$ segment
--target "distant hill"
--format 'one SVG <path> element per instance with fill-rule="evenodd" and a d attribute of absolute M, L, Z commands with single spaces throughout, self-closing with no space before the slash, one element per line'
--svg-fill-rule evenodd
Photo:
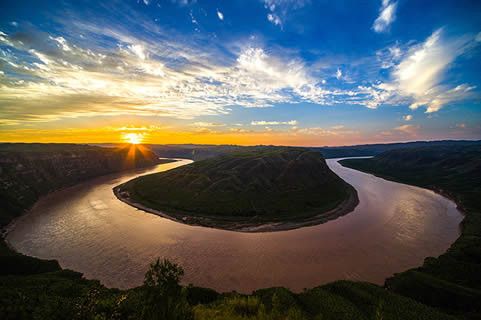
<path fill-rule="evenodd" d="M 119 187 L 116 192 L 126 200 L 143 205 L 148 208 L 162 211 L 172 218 L 188 223 L 231 229 L 243 229 L 260 224 L 293 221 L 301 222 L 320 223 L 351 211 L 357 203 L 356 191 L 331 171 L 318 153 L 307 149 L 282 147 L 245 148 L 243 152 L 235 152 L 201 161 L 165 172 L 136 178 Z M 289 228 L 286 223 L 282 228 Z"/>
<path fill-rule="evenodd" d="M 326 159 L 329 158 L 355 157 L 362 156 L 374 156 L 390 150 L 399 149 L 403 149 L 425 147 L 449 147 L 481 145 L 481 140 L 477 140 L 473 141 L 469 140 L 442 140 L 438 141 L 419 141 L 399 143 L 374 144 L 358 145 L 348 146 L 311 148 L 311 149 L 320 151 Z"/>
<path fill-rule="evenodd" d="M 311 150 L 321 152 L 325 159 L 347 157 L 370 156 L 374 156 L 383 152 L 395 149 L 404 148 L 413 148 L 425 146 L 453 146 L 476 145 L 481 145 L 481 140 L 474 141 L 468 140 L 443 140 L 439 141 L 420 141 L 400 143 L 372 144 L 346 146 L 326 147 L 307 147 Z M 244 150 L 250 150 L 256 147 L 249 147 L 234 145 L 215 145 L 193 144 L 167 144 L 163 145 L 155 144 L 145 145 L 161 157 L 170 158 L 184 158 L 196 161 L 234 152 L 238 152 Z M 278 148 L 275 146 L 256 146 L 259 148 Z M 105 144 L 104 146 L 116 146 L 111 144 Z"/>
<path fill-rule="evenodd" d="M 191 159 L 195 161 L 211 158 L 217 156 L 239 151 L 246 150 L 251 150 L 253 147 L 247 147 L 232 145 L 197 145 L 193 144 L 177 145 L 157 145 L 153 144 L 147 146 L 150 148 L 157 154 L 161 157 L 170 158 L 182 158 Z"/>

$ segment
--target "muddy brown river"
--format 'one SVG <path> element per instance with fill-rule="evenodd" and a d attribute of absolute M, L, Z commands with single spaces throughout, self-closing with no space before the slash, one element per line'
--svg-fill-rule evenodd
<path fill-rule="evenodd" d="M 429 190 L 389 181 L 341 166 L 335 158 L 327 161 L 330 168 L 358 191 L 360 203 L 353 212 L 324 224 L 287 231 L 264 233 L 242 233 L 185 225 L 138 210 L 118 200 L 112 192 L 112 188 L 139 175 L 168 170 L 192 162 L 187 160 L 157 166 L 153 169 L 105 176 L 51 194 L 41 199 L 30 212 L 18 219 L 7 235 L 7 241 L 18 251 L 35 257 L 58 260 L 62 267 L 82 272 L 87 278 L 98 279 L 108 287 L 128 288 L 140 285 L 150 262 L 158 257 L 170 259 L 182 265 L 185 271 L 184 282 L 223 291 L 249 292 L 262 287 L 284 286 L 296 291 L 341 279 L 361 280 L 382 284 L 386 278 L 397 272 L 421 265 L 425 257 L 442 255 L 460 234 L 460 223 L 463 217 L 453 202 Z"/>

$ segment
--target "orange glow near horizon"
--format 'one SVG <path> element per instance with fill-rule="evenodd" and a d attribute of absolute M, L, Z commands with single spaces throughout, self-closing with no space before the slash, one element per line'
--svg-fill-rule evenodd
<path fill-rule="evenodd" d="M 366 133 L 344 129 L 319 131 L 299 130 L 293 131 L 277 130 L 267 131 L 243 130 L 235 131 L 224 129 L 197 131 L 193 129 L 184 127 L 151 127 L 147 125 L 126 126 L 118 124 L 117 126 L 94 127 L 86 128 L 51 129 L 37 129 L 29 128 L 0 131 L 0 142 L 18 142 L 31 143 L 35 142 L 46 143 L 110 143 L 135 145 L 144 144 L 203 144 L 268 145 L 315 146 L 329 146 L 350 145 L 368 143 L 383 143 L 405 141 L 411 141 L 422 137 L 410 136 L 408 140 L 400 131 L 394 131 L 389 135 L 385 133 Z M 432 136 L 426 139 L 438 139 L 443 137 Z"/>

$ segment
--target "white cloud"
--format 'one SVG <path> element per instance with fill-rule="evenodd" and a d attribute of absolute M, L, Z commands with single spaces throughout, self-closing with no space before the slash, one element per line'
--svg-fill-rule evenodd
<path fill-rule="evenodd" d="M 339 80 L 341 79 L 343 74 L 342 75 L 342 71 L 338 68 L 336 72 L 336 75 L 335 75 L 338 80 Z"/>
<path fill-rule="evenodd" d="M 268 10 L 267 20 L 277 26 L 283 28 L 283 23 L 287 18 L 290 12 L 301 8 L 305 6 L 310 3 L 310 0 L 260 0 L 264 3 L 264 7 Z"/>
<path fill-rule="evenodd" d="M 55 41 L 60 48 L 65 51 L 70 51 L 72 50 L 70 46 L 68 44 L 66 40 L 62 37 L 55 37 L 49 36 L 50 39 Z"/>
<path fill-rule="evenodd" d="M 132 44 L 134 45 L 129 45 L 128 48 L 138 57 L 143 60 L 147 59 L 146 58 L 145 48 L 140 44 Z"/>
<path fill-rule="evenodd" d="M 201 127 L 220 127 L 226 125 L 222 123 L 204 122 L 195 122 L 191 124 L 192 126 Z"/>
<path fill-rule="evenodd" d="M 407 121 L 411 121 L 413 118 L 413 116 L 411 115 L 405 115 L 404 117 L 403 115 L 403 120 Z"/>
<path fill-rule="evenodd" d="M 366 105 L 376 107 L 381 103 L 395 104 L 408 103 L 413 110 L 425 105 L 427 113 L 436 112 L 448 103 L 465 99 L 471 96 L 475 87 L 467 84 L 461 84 L 451 88 L 445 84 L 446 72 L 455 59 L 477 44 L 474 36 L 464 36 L 449 38 L 444 35 L 443 29 L 437 30 L 422 43 L 413 45 L 396 60 L 392 60 L 392 81 L 369 86 L 359 87 L 371 97 Z"/>
<path fill-rule="evenodd" d="M 427 112 L 433 112 L 438 110 L 445 104 L 453 100 L 457 100 L 463 96 L 473 88 L 466 85 L 460 85 L 453 89 L 448 89 L 440 85 L 444 78 L 444 74 L 448 66 L 460 55 L 464 53 L 470 40 L 464 37 L 452 39 L 444 39 L 442 36 L 442 28 L 432 34 L 425 42 L 410 49 L 407 55 L 399 64 L 395 69 L 393 74 L 401 92 L 404 95 L 413 97 L 414 101 L 410 108 L 415 109 L 423 105 L 427 105 Z"/>
<path fill-rule="evenodd" d="M 184 119 L 189 119 L 202 115 L 216 115 L 230 112 L 230 106 L 255 107 L 271 106 L 277 103 L 295 103 L 301 100 L 323 104 L 326 92 L 317 87 L 317 80 L 309 74 L 308 69 L 300 59 L 266 53 L 262 48 L 246 48 L 240 51 L 235 61 L 224 61 L 222 57 L 199 48 L 183 45 L 180 39 L 171 42 L 154 38 L 150 41 L 133 37 L 112 29 L 88 25 L 83 27 L 83 33 L 92 38 L 91 32 L 115 39 L 119 43 L 118 47 L 108 51 L 98 52 L 72 45 L 60 37 L 47 38 L 57 44 L 58 50 L 45 50 L 33 44 L 26 45 L 13 39 L 4 33 L 0 34 L 0 43 L 13 47 L 24 56 L 34 56 L 32 63 L 12 53 L 0 57 L 10 69 L 21 69 L 35 80 L 19 81 L 1 76 L 0 117 L 5 119 L 37 122 L 97 115 L 119 115 L 166 116 Z M 165 62 L 172 58 L 185 60 L 185 65 L 180 69 L 168 67 Z M 15 108 L 1 108 L 11 104 L 15 100 Z M 67 52 L 62 45 L 66 45 L 71 49 Z"/>
<path fill-rule="evenodd" d="M 285 121 L 266 121 L 263 120 L 259 121 L 253 121 L 252 120 L 251 125 L 256 126 L 282 125 L 286 125 L 295 126 L 299 123 L 295 120 Z"/>
<path fill-rule="evenodd" d="M 282 21 L 281 21 L 280 17 L 275 14 L 271 13 L 270 12 L 267 16 L 268 21 L 272 23 L 277 26 L 282 25 Z"/>
<path fill-rule="evenodd" d="M 335 136 L 340 137 L 345 137 L 351 135 L 359 135 L 359 132 L 352 130 L 347 130 L 343 128 L 332 129 L 328 129 L 320 127 L 309 127 L 305 128 L 300 128 L 292 129 L 293 132 L 301 134 L 316 136 L 320 136 L 333 137 Z"/>
<path fill-rule="evenodd" d="M 417 134 L 419 127 L 414 125 L 405 124 L 397 127 L 393 129 L 395 130 L 404 133 L 411 136 L 415 136 Z"/>
<path fill-rule="evenodd" d="M 374 22 L 373 27 L 374 31 L 379 33 L 384 32 L 388 30 L 390 25 L 395 21 L 396 17 L 395 13 L 397 6 L 397 2 L 392 2 L 389 0 L 383 0 L 382 5 L 379 12 L 380 12 L 378 17 L 377 18 Z"/>
<path fill-rule="evenodd" d="M 217 12 L 216 12 L 219 19 L 222 21 L 224 20 L 224 16 L 222 12 L 217 9 Z"/>
<path fill-rule="evenodd" d="M 379 62 L 380 62 L 382 70 L 383 69 L 387 69 L 391 68 L 397 64 L 398 64 L 403 55 L 403 51 L 398 44 L 396 44 L 386 48 L 376 51 L 376 57 Z"/>

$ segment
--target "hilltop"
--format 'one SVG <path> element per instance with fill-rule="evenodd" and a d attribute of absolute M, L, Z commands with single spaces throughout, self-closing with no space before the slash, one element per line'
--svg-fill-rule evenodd
<path fill-rule="evenodd" d="M 254 147 L 197 162 L 165 172 L 136 178 L 116 188 L 115 193 L 123 200 L 140 208 L 184 223 L 242 231 L 259 231 L 282 230 L 321 223 L 352 211 L 358 202 L 356 191 L 331 171 L 319 153 L 302 148 L 274 147 Z"/>

